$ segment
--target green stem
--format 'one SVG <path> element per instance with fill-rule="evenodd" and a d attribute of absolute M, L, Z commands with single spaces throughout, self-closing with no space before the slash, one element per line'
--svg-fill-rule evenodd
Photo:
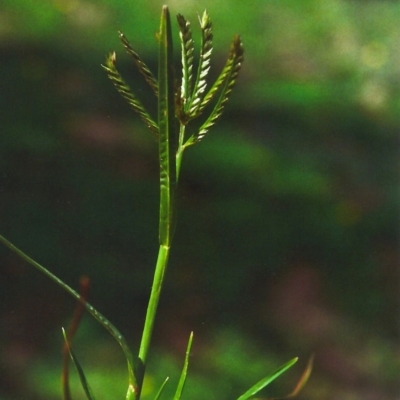
<path fill-rule="evenodd" d="M 145 368 L 152 335 L 153 329 L 165 273 L 167 266 L 170 248 L 174 229 L 175 209 L 174 201 L 176 189 L 176 156 L 179 140 L 175 124 L 174 78 L 172 48 L 172 36 L 169 10 L 165 5 L 162 10 L 159 39 L 159 46 L 158 104 L 159 148 L 160 176 L 160 207 L 159 230 L 159 251 L 148 305 L 145 320 L 139 352 L 139 358 Z"/>
<path fill-rule="evenodd" d="M 160 295 L 162 287 L 164 276 L 168 261 L 169 255 L 170 247 L 161 245 L 159 250 L 151 292 L 146 315 L 144 328 L 143 329 L 142 339 L 139 351 L 139 357 L 142 361 L 144 365 L 146 362 L 151 340 L 152 333 Z"/>

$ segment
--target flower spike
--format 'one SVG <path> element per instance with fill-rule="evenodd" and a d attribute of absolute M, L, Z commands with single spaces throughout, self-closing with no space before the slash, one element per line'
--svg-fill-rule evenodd
<path fill-rule="evenodd" d="M 139 71 L 144 77 L 146 81 L 150 86 L 152 88 L 155 95 L 158 96 L 158 85 L 157 80 L 154 76 L 150 70 L 137 53 L 134 51 L 125 35 L 121 32 L 119 32 L 120 39 L 124 46 L 128 54 L 133 58 L 136 65 Z"/>
<path fill-rule="evenodd" d="M 123 79 L 116 68 L 116 56 L 115 51 L 109 54 L 106 60 L 106 65 L 103 65 L 103 67 L 107 72 L 108 76 L 118 91 L 138 114 L 139 114 L 141 118 L 153 133 L 157 136 L 159 131 L 158 126 L 154 120 L 150 116 L 142 104 L 135 96 L 130 88 L 127 84 Z"/>

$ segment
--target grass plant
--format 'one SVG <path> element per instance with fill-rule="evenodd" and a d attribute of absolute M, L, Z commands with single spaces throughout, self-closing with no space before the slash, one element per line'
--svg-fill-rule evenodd
<path fill-rule="evenodd" d="M 176 205 L 175 201 L 184 151 L 205 137 L 221 115 L 237 79 L 243 60 L 243 47 L 241 38 L 237 35 L 233 38 L 225 65 L 214 83 L 208 87 L 207 77 L 210 69 L 213 37 L 211 21 L 206 10 L 199 19 L 201 31 L 200 55 L 196 71 L 194 71 L 194 44 L 190 23 L 181 14 L 177 16 L 181 50 L 181 80 L 178 86 L 173 62 L 173 52 L 171 22 L 168 6 L 163 6 L 161 16 L 160 27 L 157 37 L 159 48 L 159 63 L 157 79 L 134 50 L 123 33 L 119 34 L 122 43 L 157 99 L 158 111 L 157 119 L 147 111 L 139 99 L 117 70 L 115 52 L 109 54 L 103 66 L 115 87 L 149 128 L 158 142 L 159 150 L 160 192 L 159 223 L 159 249 L 138 355 L 134 356 L 124 337 L 110 321 L 86 301 L 85 286 L 87 282 L 83 281 L 81 293 L 77 292 L 2 236 L 0 241 L 28 263 L 47 276 L 78 300 L 77 310 L 72 325 L 68 331 L 63 330 L 64 342 L 64 355 L 69 356 L 75 366 L 87 399 L 94 400 L 95 398 L 79 361 L 71 346 L 71 339 L 78 325 L 84 308 L 111 334 L 121 347 L 127 361 L 128 383 L 126 400 L 139 400 L 148 358 L 153 330 L 176 224 Z M 262 389 L 296 363 L 297 358 L 293 358 L 275 371 L 259 381 L 236 399 L 245 400 L 252 398 Z M 183 367 L 173 400 L 181 400 L 189 365 L 189 357 L 193 341 L 193 332 L 189 338 Z M 64 362 L 63 383 L 64 400 L 71 399 L 68 375 L 68 362 Z M 295 389 L 288 397 L 295 396 L 307 380 L 311 367 L 312 359 Z M 160 388 L 155 396 L 155 400 L 162 398 L 167 379 L 160 383 Z M 199 117 L 203 117 L 197 128 L 191 129 L 190 123 Z"/>

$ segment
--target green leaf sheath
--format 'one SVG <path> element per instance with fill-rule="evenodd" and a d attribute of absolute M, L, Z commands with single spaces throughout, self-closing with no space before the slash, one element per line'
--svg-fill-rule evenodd
<path fill-rule="evenodd" d="M 133 357 L 125 339 L 116 327 L 106 318 L 91 305 L 85 301 L 83 303 L 90 314 L 111 334 L 121 347 L 127 361 L 128 369 L 129 387 L 132 393 L 138 393 L 139 389 L 137 382 L 133 360 Z M 0 234 L 0 241 L 4 244 L 11 250 L 28 263 L 36 268 L 51 279 L 72 296 L 79 301 L 82 301 L 81 296 L 73 289 L 44 267 L 35 261 L 23 252 L 2 236 Z"/>
<path fill-rule="evenodd" d="M 175 160 L 178 144 L 178 135 L 175 126 L 175 105 L 174 78 L 171 25 L 168 8 L 164 5 L 162 14 L 159 41 L 159 97 L 158 102 L 159 134 L 159 152 L 160 174 L 160 208 L 159 235 L 160 245 L 169 247 L 172 240 L 174 217 L 174 203 L 176 184 L 176 160 Z"/>
<path fill-rule="evenodd" d="M 173 234 L 174 216 L 174 202 L 176 186 L 176 155 L 178 144 L 178 136 L 175 126 L 175 113 L 174 80 L 172 53 L 172 39 L 170 17 L 168 9 L 165 5 L 162 11 L 159 38 L 159 75 L 158 79 L 159 85 L 158 111 L 159 121 L 159 151 L 160 173 L 160 204 L 159 237 L 160 246 L 156 266 L 142 337 L 139 353 L 139 357 L 145 366 L 150 345 L 156 313 L 167 263 Z"/>
<path fill-rule="evenodd" d="M 159 129 L 157 125 L 146 110 L 142 104 L 137 98 L 134 94 L 131 89 L 119 73 L 116 68 L 116 55 L 114 51 L 107 57 L 106 61 L 106 65 L 102 67 L 106 70 L 106 71 L 110 79 L 118 91 L 122 96 L 140 117 L 143 121 L 157 137 Z"/>

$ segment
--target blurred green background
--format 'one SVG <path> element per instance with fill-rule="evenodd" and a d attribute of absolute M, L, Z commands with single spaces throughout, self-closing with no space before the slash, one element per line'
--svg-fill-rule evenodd
<path fill-rule="evenodd" d="M 190 330 L 196 333 L 185 399 L 234 399 L 267 373 L 294 356 L 300 356 L 299 364 L 262 393 L 263 397 L 282 396 L 291 390 L 311 354 L 315 353 L 314 372 L 298 399 L 398 400 L 399 357 L 398 200 L 398 135 L 400 123 L 400 5 L 399 1 L 313 0 L 231 0 L 169 1 L 171 15 L 182 14 L 191 21 L 195 40 L 199 43 L 197 17 L 206 7 L 214 24 L 214 52 L 212 70 L 214 77 L 223 66 L 233 34 L 240 33 L 245 45 L 245 64 L 223 118 L 203 141 L 187 151 L 183 163 L 179 202 L 179 221 L 161 304 L 144 396 L 149 399 L 167 375 L 172 378 L 166 389 L 172 393 Z M 138 0 L 0 0 L 0 233 L 75 288 L 81 275 L 91 276 L 91 302 L 125 334 L 134 349 L 138 347 L 157 249 L 158 187 L 157 148 L 152 136 L 116 92 L 100 66 L 108 52 L 115 49 L 120 70 L 150 109 L 154 101 L 118 40 L 117 30 L 123 31 L 138 52 L 156 72 L 158 47 L 155 39 L 162 2 Z M 64 292 L 1 246 L 0 251 L 0 400 L 61 399 L 61 327 L 69 323 L 75 304 Z M 123 398 L 127 386 L 123 353 L 103 329 L 87 316 L 73 342 L 98 399 Z M 73 398 L 85 398 L 76 383 Z"/>

